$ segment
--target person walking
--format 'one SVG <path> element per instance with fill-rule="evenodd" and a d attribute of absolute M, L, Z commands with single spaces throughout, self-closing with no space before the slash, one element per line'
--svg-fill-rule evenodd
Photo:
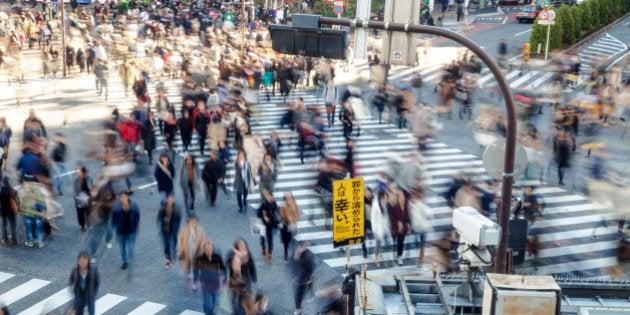
<path fill-rule="evenodd" d="M 261 219 L 263 224 L 265 227 L 265 237 L 261 237 L 261 247 L 262 255 L 266 257 L 266 262 L 268 265 L 272 263 L 273 241 L 273 233 L 275 229 L 281 221 L 279 216 L 277 204 L 271 192 L 267 189 L 263 189 L 263 196 L 261 204 L 258 210 L 257 216 Z"/>
<path fill-rule="evenodd" d="M 300 217 L 300 210 L 291 192 L 285 192 L 284 197 L 284 205 L 279 208 L 279 214 L 282 225 L 280 232 L 284 248 L 284 260 L 288 260 L 288 256 L 290 244 L 293 237 L 297 232 L 297 223 Z"/>
<path fill-rule="evenodd" d="M 250 186 L 255 185 L 255 180 L 252 174 L 251 166 L 247 159 L 246 153 L 244 150 L 240 150 L 238 154 L 234 164 L 235 170 L 235 175 L 234 180 L 233 187 L 236 192 L 239 211 L 242 213 L 247 210 L 247 197 Z"/>
<path fill-rule="evenodd" d="M 83 315 L 86 307 L 88 308 L 88 313 L 92 315 L 96 314 L 95 309 L 95 303 L 100 283 L 98 271 L 96 267 L 91 266 L 90 261 L 90 256 L 88 252 L 81 252 L 78 257 L 77 262 L 77 266 L 73 268 L 69 280 L 69 284 L 72 288 L 72 292 L 74 296 L 73 304 L 74 314 L 77 315 Z"/>
<path fill-rule="evenodd" d="M 205 103 L 200 102 L 197 108 L 193 110 L 194 131 L 199 138 L 199 154 L 203 155 L 207 137 L 208 127 L 211 121 L 211 113 L 206 107 Z"/>
<path fill-rule="evenodd" d="M 160 226 L 160 234 L 162 238 L 165 258 L 164 268 L 169 269 L 172 264 L 172 250 L 176 248 L 179 229 L 181 221 L 181 214 L 175 205 L 173 196 L 167 197 L 165 205 L 161 207 L 158 213 L 157 218 L 158 225 Z"/>
<path fill-rule="evenodd" d="M 457 17 L 457 22 L 463 21 L 462 20 L 463 15 L 464 11 L 463 8 L 463 4 L 460 2 L 458 2 L 457 5 L 457 9 L 456 13 Z"/>
<path fill-rule="evenodd" d="M 148 111 L 148 118 L 142 125 L 141 135 L 143 140 L 145 150 L 147 154 L 149 164 L 153 164 L 153 158 L 152 153 L 156 146 L 155 127 L 156 129 L 155 122 L 154 111 Z"/>
<path fill-rule="evenodd" d="M 404 241 L 406 236 L 411 230 L 410 220 L 407 207 L 407 199 L 404 192 L 397 188 L 390 186 L 389 189 L 389 196 L 387 206 L 387 212 L 389 217 L 391 236 L 396 243 L 396 258 L 398 265 L 403 265 L 403 260 L 402 256 L 404 247 Z"/>
<path fill-rule="evenodd" d="M 329 80 L 324 90 L 323 96 L 325 104 L 327 119 L 328 124 L 328 128 L 332 128 L 334 125 L 336 107 L 338 96 L 338 88 L 334 84 L 334 80 Z"/>
<path fill-rule="evenodd" d="M 210 160 L 206 161 L 203 168 L 202 174 L 202 178 L 204 182 L 206 189 L 208 195 L 210 199 L 210 206 L 214 207 L 215 205 L 217 194 L 219 184 L 223 185 L 225 178 L 225 165 L 223 161 L 219 160 L 218 156 L 216 151 L 211 151 L 210 156 Z"/>
<path fill-rule="evenodd" d="M 33 238 L 34 233 L 37 238 L 37 244 L 39 248 L 43 248 L 45 246 L 44 239 L 44 213 L 46 210 L 48 192 L 45 186 L 37 182 L 37 178 L 30 175 L 24 175 L 19 197 L 20 213 L 23 217 L 26 231 L 26 239 L 25 246 L 30 247 L 34 247 Z"/>
<path fill-rule="evenodd" d="M 184 198 L 184 203 L 187 210 L 194 210 L 195 206 L 195 192 L 199 187 L 199 182 L 200 180 L 195 161 L 193 155 L 186 155 L 181 167 L 180 174 L 180 185 L 183 192 Z"/>
<path fill-rule="evenodd" d="M 77 170 L 77 175 L 73 183 L 73 188 L 77 218 L 79 224 L 81 228 L 82 232 L 86 232 L 86 223 L 87 211 L 93 183 L 91 178 L 88 174 L 87 170 L 84 166 L 80 166 Z"/>
<path fill-rule="evenodd" d="M 11 246 L 11 248 L 17 247 L 16 215 L 19 210 L 18 198 L 17 193 L 12 187 L 7 176 L 2 177 L 2 186 L 0 189 L 0 213 L 2 217 L 2 246 Z M 11 232 L 11 239 L 8 238 L 7 224 L 8 224 Z"/>
<path fill-rule="evenodd" d="M 54 139 L 54 146 L 51 155 L 51 159 L 53 163 L 55 172 L 55 181 L 56 189 L 59 195 L 63 195 L 62 182 L 62 176 L 67 170 L 65 162 L 67 153 L 67 146 L 65 142 L 65 139 L 62 134 L 56 132 Z"/>
<path fill-rule="evenodd" d="M 174 167 L 170 159 L 166 153 L 162 153 L 160 156 L 155 168 L 154 175 L 157 182 L 157 189 L 161 196 L 161 201 L 159 202 L 163 205 L 165 202 L 167 196 L 173 194 L 174 187 L 173 180 L 175 172 Z"/>
<path fill-rule="evenodd" d="M 307 250 L 308 244 L 307 240 L 298 244 L 293 255 L 293 261 L 296 265 L 296 279 L 297 277 L 296 285 L 297 285 L 295 293 L 295 308 L 294 315 L 301 315 L 302 302 L 307 291 L 313 289 L 314 277 L 313 275 L 316 267 L 314 256 L 311 251 Z"/>
<path fill-rule="evenodd" d="M 264 153 L 263 160 L 258 170 L 259 179 L 260 183 L 259 188 L 261 194 L 261 198 L 264 198 L 263 191 L 268 190 L 273 195 L 275 183 L 277 179 L 277 174 L 279 166 L 277 161 L 268 153 Z"/>
<path fill-rule="evenodd" d="M 187 223 L 178 234 L 177 251 L 177 256 L 183 260 L 184 267 L 190 287 L 195 292 L 197 288 L 194 281 L 193 272 L 193 265 L 195 261 L 201 254 L 203 250 L 203 241 L 205 238 L 205 233 L 203 228 L 198 224 L 196 216 L 189 214 Z"/>
<path fill-rule="evenodd" d="M 557 165 L 558 184 L 562 186 L 564 182 L 565 173 L 566 169 L 570 167 L 570 161 L 573 151 L 572 149 L 573 145 L 569 135 L 568 131 L 562 130 L 558 130 L 556 139 L 554 145 L 555 161 Z"/>
<path fill-rule="evenodd" d="M 121 269 L 124 270 L 128 268 L 133 259 L 136 236 L 140 225 L 140 213 L 138 205 L 134 202 L 130 200 L 127 192 L 120 193 L 119 200 L 113 204 L 112 225 L 115 229 L 117 238 L 120 247 L 122 262 Z"/>
<path fill-rule="evenodd" d="M 192 117 L 188 109 L 182 109 L 182 116 L 177 121 L 177 125 L 179 129 L 183 144 L 184 148 L 184 152 L 187 152 L 189 147 L 191 143 L 194 126 Z"/>
<path fill-rule="evenodd" d="M 106 102 L 108 99 L 108 82 L 107 78 L 108 74 L 108 68 L 106 60 L 98 60 L 94 66 L 95 84 L 96 90 L 99 97 L 105 92 L 104 96 Z M 89 66 L 88 71 L 89 73 Z"/>
<path fill-rule="evenodd" d="M 0 167 L 2 172 L 6 171 L 7 164 L 8 160 L 8 152 L 11 138 L 12 134 L 11 128 L 6 124 L 6 117 L 0 117 L 0 149 L 2 150 L 0 156 Z"/>
<path fill-rule="evenodd" d="M 215 250 L 214 244 L 211 238 L 206 237 L 204 240 L 203 251 L 199 257 L 195 260 L 194 267 L 194 275 L 195 281 L 200 283 L 203 300 L 203 310 L 205 315 L 215 314 L 215 309 L 218 303 L 219 293 L 223 283 L 227 283 L 227 270 L 222 258 Z"/>
<path fill-rule="evenodd" d="M 232 300 L 235 310 L 240 309 L 240 298 L 244 293 L 252 290 L 253 284 L 257 282 L 257 273 L 255 263 L 247 244 L 243 238 L 237 238 L 227 258 L 227 263 L 229 279 L 229 288 L 232 294 L 233 300 Z"/>
<path fill-rule="evenodd" d="M 91 257 L 91 263 L 95 263 L 100 249 L 103 238 L 105 238 L 106 244 L 105 248 L 109 249 L 113 247 L 111 242 L 113 238 L 113 233 L 111 224 L 112 208 L 116 198 L 110 181 L 99 188 L 93 187 L 91 193 L 88 203 L 86 222 L 88 227 L 85 240 L 87 246 Z"/>

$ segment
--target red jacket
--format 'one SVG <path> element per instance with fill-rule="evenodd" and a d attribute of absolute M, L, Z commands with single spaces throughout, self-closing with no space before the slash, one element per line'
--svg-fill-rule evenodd
<path fill-rule="evenodd" d="M 140 123 L 134 120 L 126 120 L 118 123 L 118 130 L 123 141 L 129 143 L 138 143 L 140 136 L 141 127 Z"/>

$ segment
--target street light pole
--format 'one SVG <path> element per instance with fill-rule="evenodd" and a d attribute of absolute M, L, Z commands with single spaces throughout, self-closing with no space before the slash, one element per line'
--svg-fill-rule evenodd
<path fill-rule="evenodd" d="M 60 0 L 61 20 L 61 35 L 62 45 L 61 49 L 62 57 L 62 61 L 63 77 L 65 78 L 67 74 L 66 63 L 66 46 L 65 17 L 64 0 Z"/>
<path fill-rule="evenodd" d="M 245 30 L 247 26 L 247 22 L 245 6 L 245 0 L 241 0 L 241 14 L 242 18 L 241 33 L 242 38 L 241 39 L 241 56 L 244 57 L 245 53 L 245 42 L 246 44 Z"/>
<path fill-rule="evenodd" d="M 377 21 L 350 19 L 343 19 L 319 17 L 319 23 L 325 24 L 376 29 L 402 32 L 431 34 L 448 38 L 468 48 L 480 58 L 486 65 L 495 78 L 505 100 L 507 125 L 506 132 L 505 157 L 503 163 L 501 201 L 498 216 L 500 225 L 502 229 L 501 240 L 494 258 L 494 271 L 498 273 L 506 273 L 507 247 L 509 232 L 509 216 L 511 208 L 511 200 L 514 175 L 514 167 L 517 123 L 515 102 L 509 85 L 501 69 L 491 56 L 479 46 L 468 38 L 457 33 L 438 27 L 407 23 L 388 23 Z"/>

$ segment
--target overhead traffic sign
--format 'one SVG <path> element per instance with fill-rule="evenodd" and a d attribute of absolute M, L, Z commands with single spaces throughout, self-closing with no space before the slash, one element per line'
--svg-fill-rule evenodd
<path fill-rule="evenodd" d="M 333 211 L 332 215 L 333 223 L 333 244 L 335 248 L 337 247 L 356 244 L 360 244 L 363 240 L 365 232 L 364 219 L 364 182 L 363 178 L 355 178 L 351 179 L 333 181 Z"/>

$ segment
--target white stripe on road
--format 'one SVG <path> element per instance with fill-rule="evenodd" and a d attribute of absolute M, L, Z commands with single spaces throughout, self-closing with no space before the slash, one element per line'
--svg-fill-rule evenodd
<path fill-rule="evenodd" d="M 50 296 L 44 300 L 21 312 L 17 315 L 47 314 L 53 311 L 58 308 L 70 301 L 74 298 L 71 291 L 71 287 L 67 287 Z"/>
<path fill-rule="evenodd" d="M 574 271 L 596 269 L 600 269 L 602 268 L 616 266 L 618 262 L 616 257 L 608 257 L 604 258 L 601 258 L 589 260 L 583 260 L 550 265 L 540 266 L 536 268 L 526 268 L 527 273 L 532 274 L 536 274 L 545 275 L 562 273 Z"/>
<path fill-rule="evenodd" d="M 150 302 L 146 302 L 140 306 L 129 313 L 127 314 L 130 315 L 144 315 L 155 314 L 157 313 L 166 307 L 166 305 Z"/>
<path fill-rule="evenodd" d="M 16 275 L 8 273 L 0 272 L 0 283 L 1 283 L 5 281 L 14 277 Z"/>
<path fill-rule="evenodd" d="M 95 304 L 95 309 L 96 315 L 100 315 L 106 312 L 126 299 L 126 297 L 118 295 L 112 294 L 106 294 L 106 295 L 98 299 Z"/>
<path fill-rule="evenodd" d="M 39 279 L 32 279 L 22 284 L 5 293 L 0 296 L 0 300 L 3 304 L 7 306 L 42 288 L 51 282 Z"/>
<path fill-rule="evenodd" d="M 194 311 L 186 310 L 179 314 L 182 315 L 205 315 L 201 312 L 198 312 Z"/>

